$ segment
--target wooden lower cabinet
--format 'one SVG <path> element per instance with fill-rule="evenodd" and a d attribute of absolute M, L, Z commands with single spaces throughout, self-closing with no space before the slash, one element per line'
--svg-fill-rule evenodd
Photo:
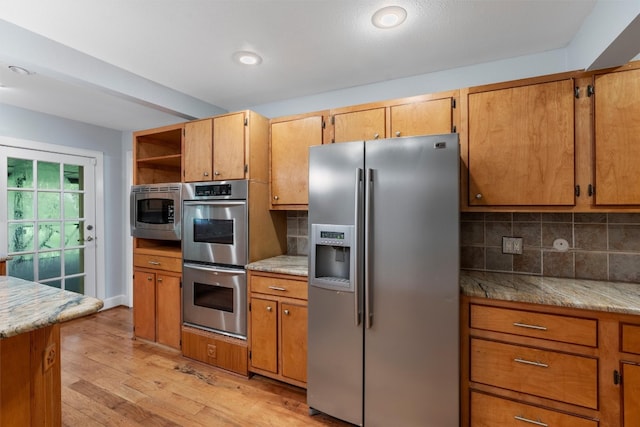
<path fill-rule="evenodd" d="M 622 427 L 640 426 L 640 316 L 588 310 L 469 297 L 463 295 L 461 301 L 461 427 L 505 426 Z"/>
<path fill-rule="evenodd" d="M 640 364 L 622 363 L 622 376 L 623 380 L 622 384 L 623 390 L 623 426 L 625 427 L 640 426 Z"/>
<path fill-rule="evenodd" d="M 249 275 L 250 293 L 249 349 L 250 353 L 249 371 L 302 387 L 306 387 L 307 343 L 307 306 L 306 277 L 291 276 L 250 271 Z"/>
<path fill-rule="evenodd" d="M 181 259 L 176 257 L 148 254 L 134 253 L 134 277 L 133 292 L 134 336 L 178 349 L 181 347 L 181 328 L 182 320 L 181 311 L 182 307 L 181 276 Z M 150 268 L 146 266 L 156 266 L 156 268 Z"/>
<path fill-rule="evenodd" d="M 6 261 L 0 261 L 0 275 L 6 275 Z"/>

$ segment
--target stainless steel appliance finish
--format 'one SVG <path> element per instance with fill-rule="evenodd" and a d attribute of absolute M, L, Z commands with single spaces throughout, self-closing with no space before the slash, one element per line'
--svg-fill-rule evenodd
<path fill-rule="evenodd" d="M 183 321 L 188 324 L 239 338 L 247 338 L 247 284 L 245 266 L 248 261 L 248 181 L 230 181 L 206 182 L 185 184 L 183 200 L 183 238 L 182 242 L 183 262 Z"/>
<path fill-rule="evenodd" d="M 335 144 L 310 148 L 309 217 L 311 237 L 309 263 L 309 323 L 307 400 L 311 408 L 358 425 L 375 426 L 459 426 L 459 151 L 457 134 Z M 354 227 L 348 258 L 343 247 L 321 239 L 344 237 L 334 233 L 344 226 Z M 348 269 L 349 287 L 327 286 L 327 271 L 342 277 Z M 354 267 L 352 271 L 343 265 L 347 260 Z"/>
<path fill-rule="evenodd" d="M 213 330 L 228 335 L 240 338 L 246 338 L 247 333 L 246 298 L 246 273 L 244 269 L 235 269 L 199 264 L 184 263 L 183 268 L 184 309 L 183 318 L 185 323 Z"/>
<path fill-rule="evenodd" d="M 183 208 L 183 258 L 187 261 L 243 266 L 247 264 L 248 236 L 247 186 L 249 181 L 242 180 L 185 184 Z"/>
<path fill-rule="evenodd" d="M 181 240 L 181 203 L 182 183 L 164 183 L 160 184 L 136 185 L 131 187 L 130 196 L 130 230 L 133 237 L 164 240 Z"/>

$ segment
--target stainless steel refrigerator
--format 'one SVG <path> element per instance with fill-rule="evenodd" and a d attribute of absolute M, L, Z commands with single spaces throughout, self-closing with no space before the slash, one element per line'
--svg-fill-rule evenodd
<path fill-rule="evenodd" d="M 309 165 L 309 309 L 307 402 L 312 413 L 319 411 L 357 425 L 376 426 L 458 427 L 459 423 L 459 145 L 457 134 L 440 135 L 354 142 L 311 147 Z"/>

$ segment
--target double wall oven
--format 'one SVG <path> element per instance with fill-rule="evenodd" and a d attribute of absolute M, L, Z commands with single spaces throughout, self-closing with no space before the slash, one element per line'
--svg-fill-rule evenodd
<path fill-rule="evenodd" d="M 245 266 L 248 260 L 248 209 L 247 205 L 248 181 L 240 180 L 184 184 L 182 210 L 183 225 L 182 230 L 183 270 L 183 322 L 188 324 L 238 338 L 246 339 L 247 329 L 247 284 Z"/>

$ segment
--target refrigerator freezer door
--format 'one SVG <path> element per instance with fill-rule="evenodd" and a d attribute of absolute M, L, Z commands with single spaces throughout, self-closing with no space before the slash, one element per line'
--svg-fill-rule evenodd
<path fill-rule="evenodd" d="M 395 139 L 391 142 L 367 141 L 365 164 L 372 177 L 369 196 L 371 204 L 368 247 L 370 255 L 368 277 L 372 288 L 369 295 L 371 327 L 365 331 L 365 386 L 364 421 L 367 427 L 396 425 L 409 426 L 458 426 L 459 376 L 458 348 L 459 332 L 459 283 L 459 154 L 457 134 Z"/>
<path fill-rule="evenodd" d="M 363 332 L 362 325 L 357 325 L 356 307 L 361 306 L 357 298 L 362 292 L 333 290 L 314 286 L 310 282 L 308 306 L 308 352 L 307 403 L 312 408 L 358 425 L 362 425 L 363 409 Z M 363 169 L 364 151 L 364 142 L 354 142 L 311 147 L 309 166 L 309 224 L 330 224 L 356 226 L 356 169 Z M 360 244 L 360 234 L 355 230 L 356 249 Z M 360 281 L 356 280 L 355 286 L 361 287 Z M 359 268 L 360 263 L 356 261 L 355 269 Z M 315 248 L 309 247 L 310 255 Z M 310 263 L 315 257 L 309 256 Z"/>

